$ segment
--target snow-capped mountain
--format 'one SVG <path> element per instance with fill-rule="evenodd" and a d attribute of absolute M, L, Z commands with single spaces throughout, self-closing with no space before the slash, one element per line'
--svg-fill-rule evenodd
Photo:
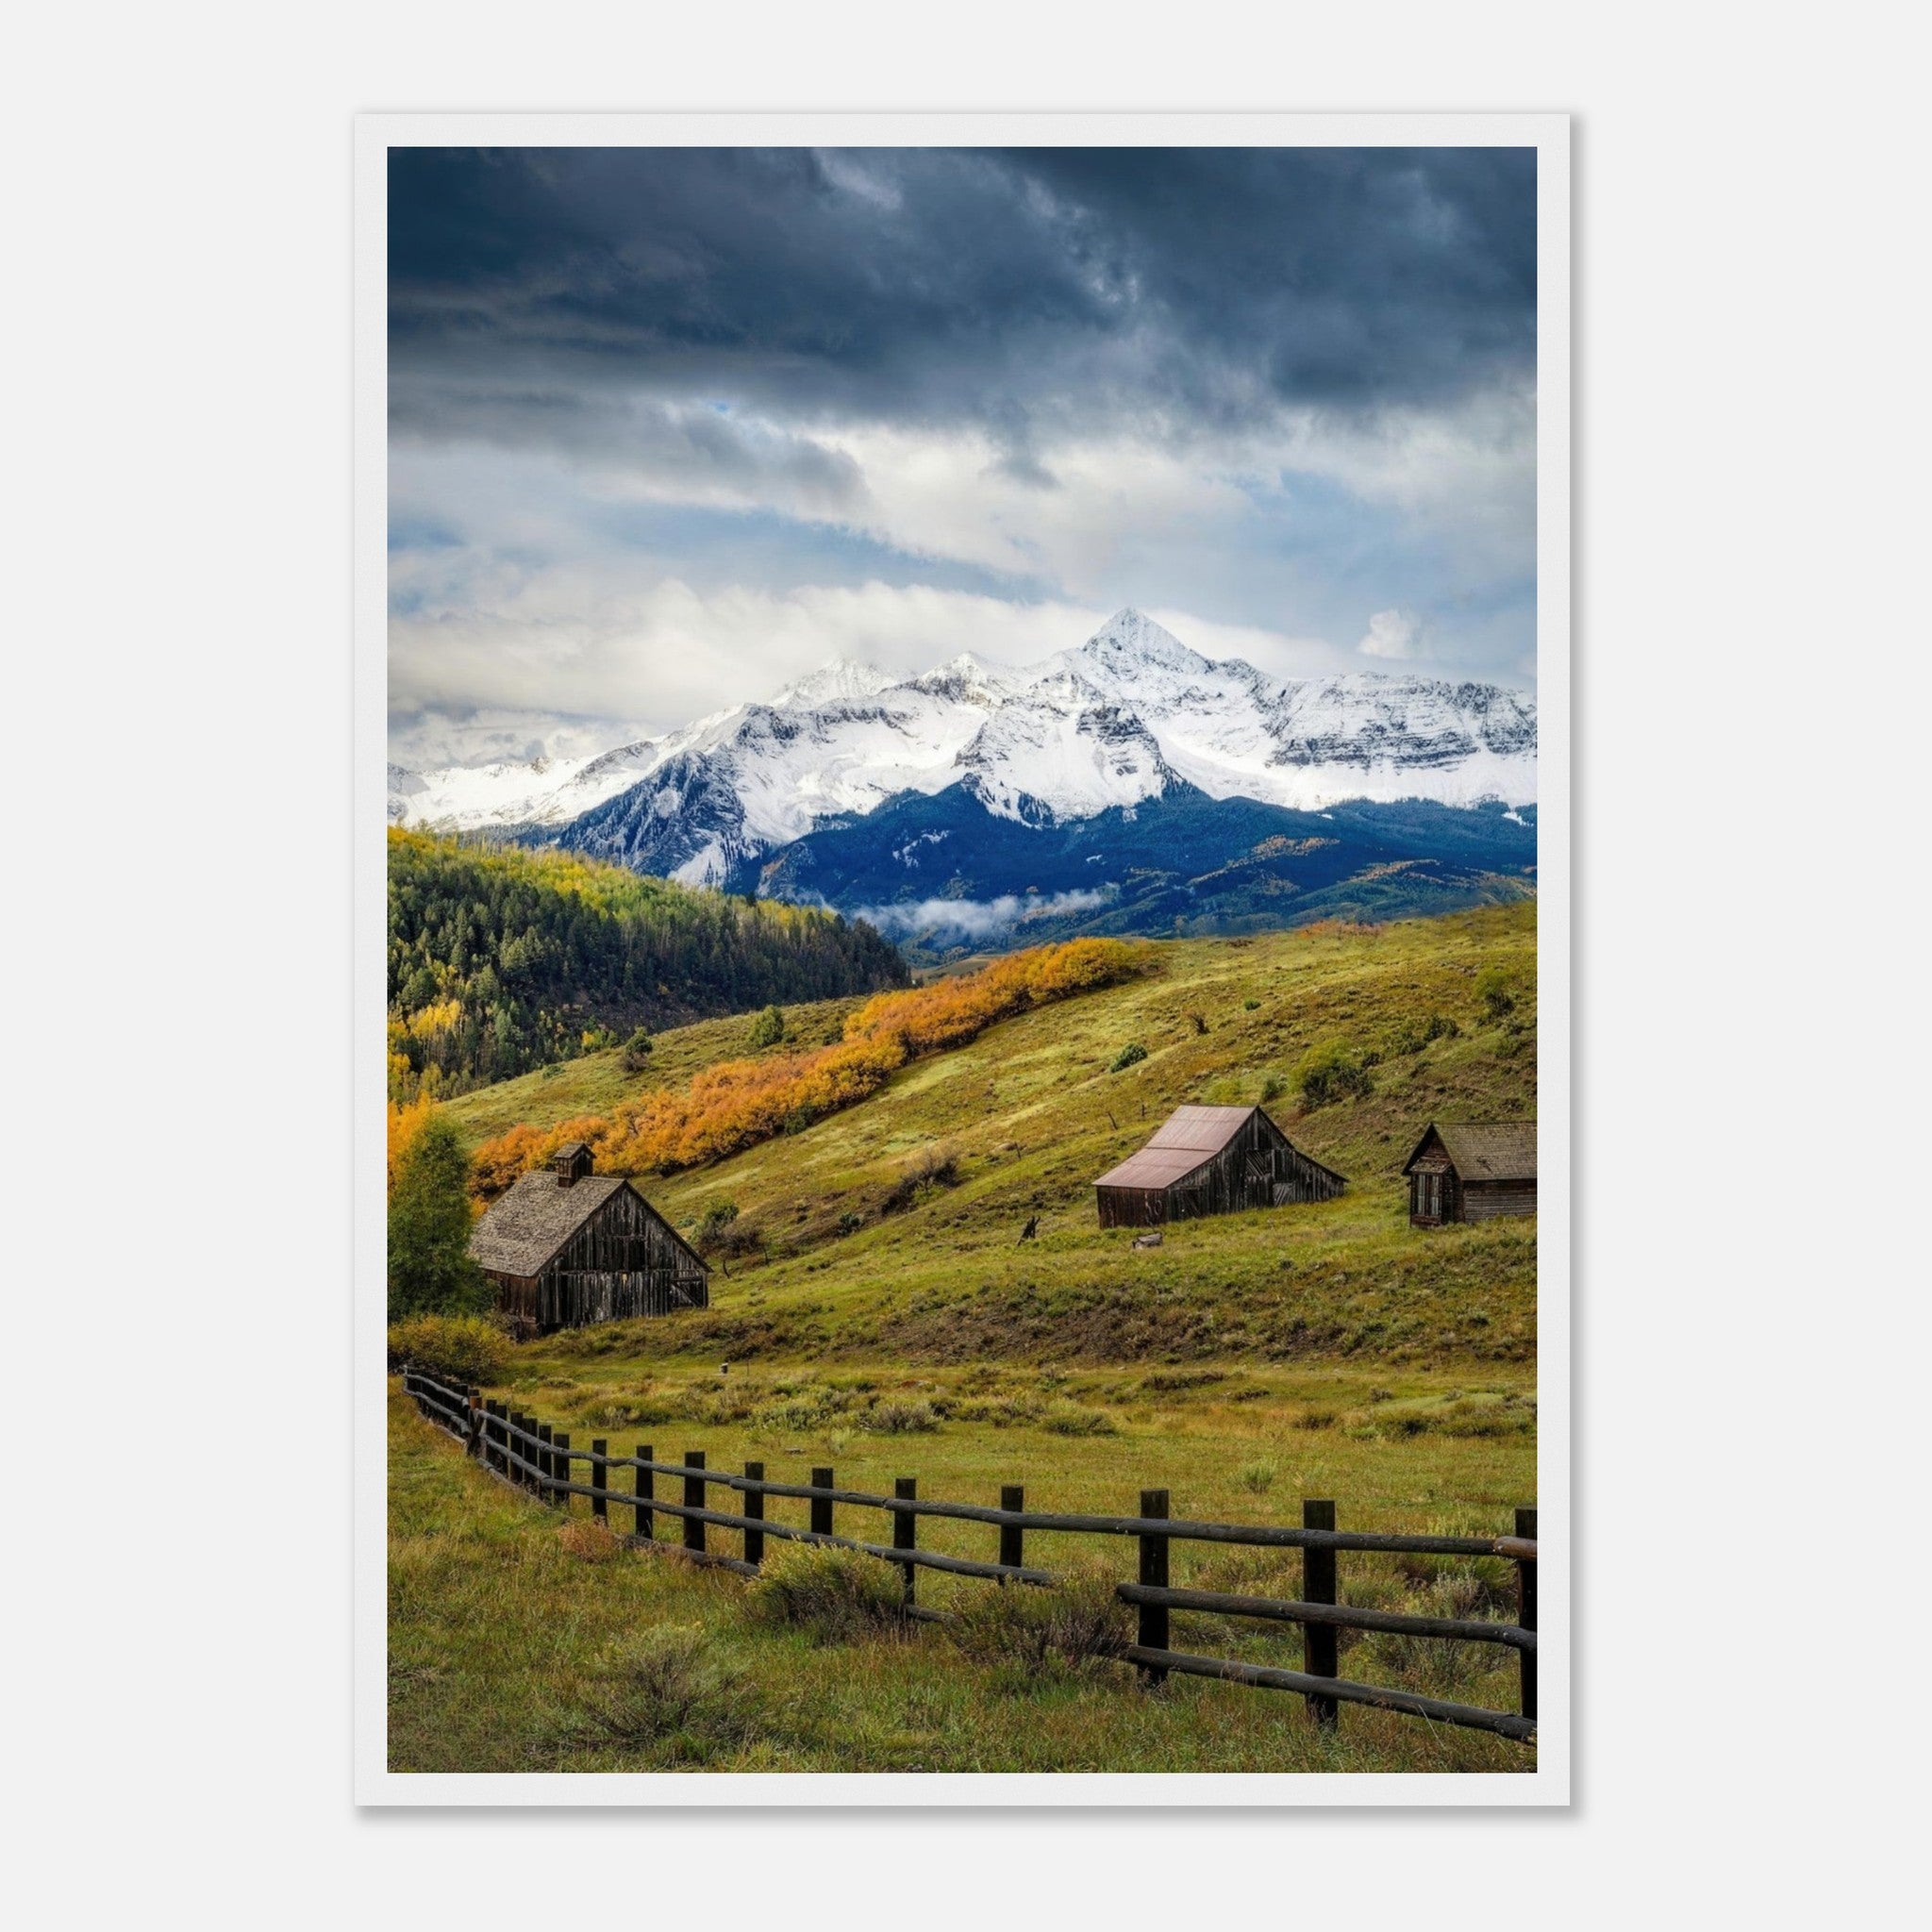
<path fill-rule="evenodd" d="M 587 758 L 550 759 L 449 768 L 419 774 L 391 763 L 388 769 L 388 817 L 392 824 L 449 830 L 476 830 L 511 824 L 560 825 L 638 780 L 656 762 L 648 741 Z"/>
<path fill-rule="evenodd" d="M 764 703 L 737 706 L 675 732 L 585 759 L 414 774 L 391 766 L 389 814 L 394 823 L 454 829 L 517 825 L 554 828 L 562 844 L 691 882 L 721 881 L 740 863 L 907 792 L 934 796 L 960 785 L 993 816 L 1033 825 L 1069 824 L 1188 787 L 1206 794 L 1312 811 L 1341 800 L 1533 803 L 1537 794 L 1535 700 L 1491 685 L 1369 675 L 1276 682 L 1239 659 L 1208 660 L 1138 611 L 1124 609 L 1083 644 L 1028 667 L 1008 667 L 967 655 L 908 681 L 849 659 L 827 664 Z"/>

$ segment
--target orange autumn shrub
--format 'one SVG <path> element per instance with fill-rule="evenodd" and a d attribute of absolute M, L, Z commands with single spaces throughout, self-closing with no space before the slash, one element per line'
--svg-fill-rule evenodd
<path fill-rule="evenodd" d="M 523 1122 L 480 1145 L 472 1159 L 471 1191 L 485 1202 L 507 1191 L 523 1173 L 551 1164 L 559 1149 L 573 1141 L 586 1141 L 596 1151 L 610 1124 L 599 1115 L 575 1117 L 544 1131 Z"/>
<path fill-rule="evenodd" d="M 978 972 L 874 998 L 847 1019 L 841 1041 L 817 1050 L 723 1062 L 701 1071 L 685 1090 L 658 1089 L 616 1108 L 608 1117 L 584 1116 L 544 1132 L 522 1123 L 477 1149 L 473 1186 L 484 1199 L 505 1191 L 525 1171 L 548 1162 L 558 1147 L 575 1138 L 591 1144 L 598 1171 L 616 1174 L 672 1173 L 717 1161 L 867 1098 L 912 1058 L 967 1043 L 991 1024 L 1027 1009 L 1122 980 L 1140 969 L 1145 949 L 1114 940 L 1082 939 L 1008 956 Z"/>
<path fill-rule="evenodd" d="M 540 1164 L 540 1152 L 544 1137 L 536 1127 L 521 1122 L 478 1148 L 472 1161 L 471 1191 L 489 1200 L 508 1190 L 523 1173 Z"/>

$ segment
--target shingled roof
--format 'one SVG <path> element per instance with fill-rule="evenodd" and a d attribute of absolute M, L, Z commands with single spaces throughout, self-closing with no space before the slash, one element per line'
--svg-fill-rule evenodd
<path fill-rule="evenodd" d="M 630 1183 L 621 1176 L 586 1175 L 569 1186 L 560 1185 L 556 1172 L 548 1168 L 524 1174 L 507 1193 L 492 1204 L 472 1232 L 469 1253 L 485 1270 L 523 1277 L 537 1276 L 596 1210 Z"/>
<path fill-rule="evenodd" d="M 1536 1123 L 1503 1124 L 1432 1124 L 1405 1163 L 1403 1172 L 1407 1174 L 1433 1137 L 1440 1140 L 1462 1181 L 1536 1180 L 1538 1158 Z"/>

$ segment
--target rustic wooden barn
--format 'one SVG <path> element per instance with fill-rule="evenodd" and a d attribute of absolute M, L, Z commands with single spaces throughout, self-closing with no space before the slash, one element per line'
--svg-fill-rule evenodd
<path fill-rule="evenodd" d="M 708 1306 L 708 1266 L 625 1177 L 595 1175 L 589 1147 L 574 1141 L 558 1151 L 553 1168 L 527 1173 L 487 1210 L 473 1232 L 470 1252 L 497 1287 L 498 1308 L 543 1331 Z"/>
<path fill-rule="evenodd" d="M 1404 1167 L 1409 1189 L 1409 1220 L 1417 1226 L 1435 1226 L 1453 1222 L 1474 1222 L 1501 1216 L 1534 1214 L 1537 1210 L 1537 1140 L 1535 1124 L 1431 1124 Z"/>
<path fill-rule="evenodd" d="M 1094 1183 L 1102 1226 L 1157 1226 L 1168 1221 L 1334 1198 L 1345 1188 L 1345 1178 L 1295 1148 L 1259 1107 L 1179 1107 L 1145 1146 Z"/>

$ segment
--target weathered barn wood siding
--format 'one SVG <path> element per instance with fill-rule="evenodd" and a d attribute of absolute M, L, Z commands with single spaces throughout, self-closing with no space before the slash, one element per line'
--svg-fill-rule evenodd
<path fill-rule="evenodd" d="M 549 1330 L 708 1306 L 706 1272 L 675 1235 L 633 1189 L 615 1190 L 536 1278 L 497 1275 L 500 1307 Z"/>
<path fill-rule="evenodd" d="M 1276 1152 L 1273 1189 L 1273 1205 L 1279 1206 L 1323 1201 L 1338 1197 L 1345 1185 L 1341 1177 L 1307 1157 L 1285 1141 Z"/>
<path fill-rule="evenodd" d="M 1438 1141 L 1415 1159 L 1408 1175 L 1410 1224 L 1423 1226 L 1435 1226 L 1462 1219 L 1459 1181 L 1449 1156 Z"/>
<path fill-rule="evenodd" d="M 1140 1227 L 1240 1210 L 1332 1199 L 1343 1191 L 1343 1180 L 1296 1150 L 1265 1114 L 1257 1109 L 1219 1152 L 1203 1156 L 1203 1165 L 1164 1189 L 1099 1186 L 1095 1192 L 1102 1227 Z"/>
<path fill-rule="evenodd" d="M 1471 1222 L 1513 1215 L 1534 1215 L 1537 1211 L 1537 1188 L 1534 1180 L 1505 1182 L 1463 1182 L 1458 1189 L 1462 1212 L 1459 1218 Z"/>

